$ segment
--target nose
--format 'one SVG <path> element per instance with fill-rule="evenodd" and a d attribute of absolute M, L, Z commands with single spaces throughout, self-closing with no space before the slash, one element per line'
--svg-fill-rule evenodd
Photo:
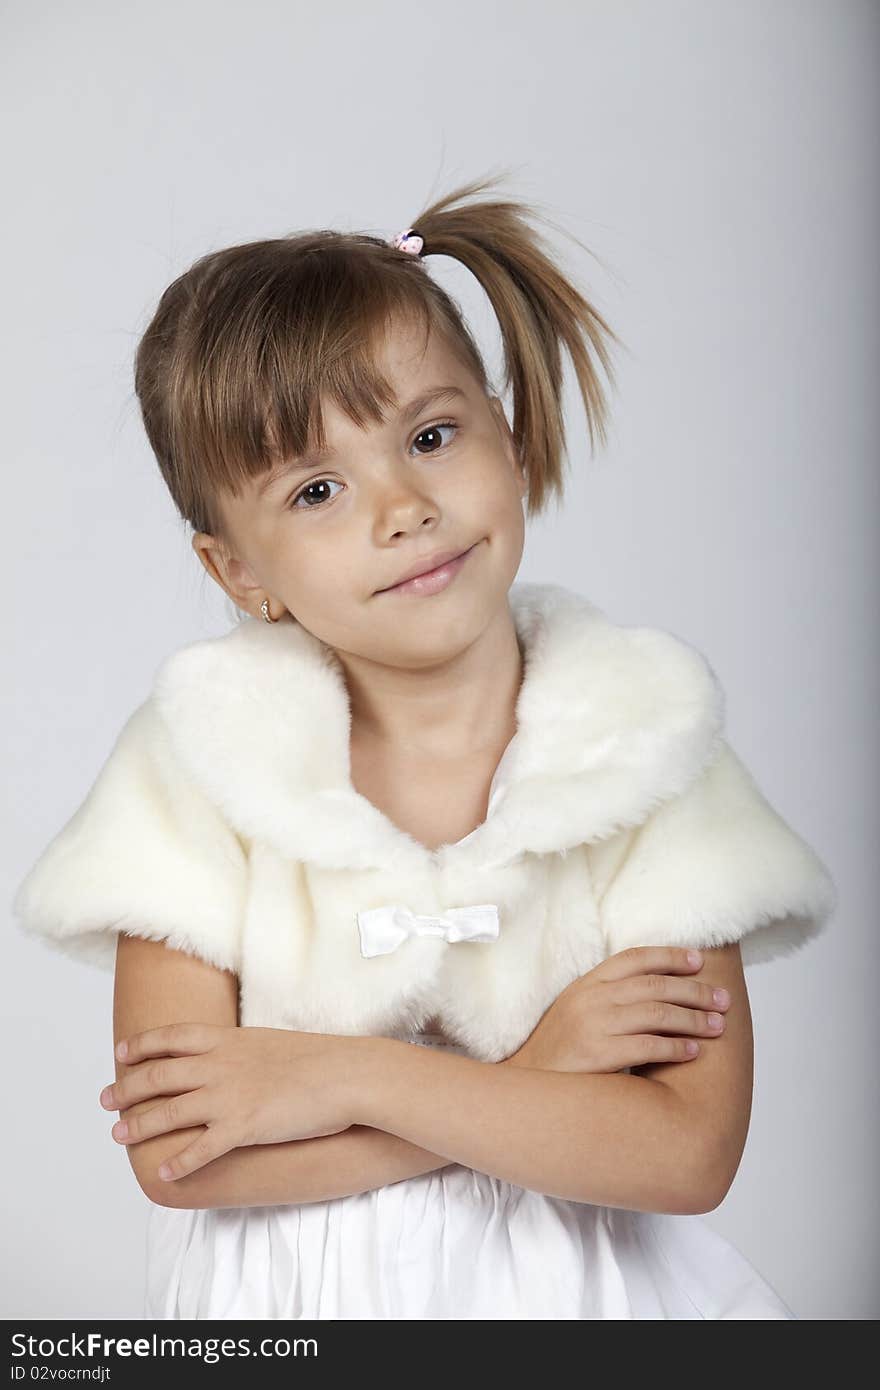
<path fill-rule="evenodd" d="M 422 526 L 434 524 L 439 519 L 440 509 L 436 498 L 414 469 L 391 465 L 376 476 L 371 488 L 370 500 L 377 528 L 385 538 L 401 532 L 410 532 Z"/>

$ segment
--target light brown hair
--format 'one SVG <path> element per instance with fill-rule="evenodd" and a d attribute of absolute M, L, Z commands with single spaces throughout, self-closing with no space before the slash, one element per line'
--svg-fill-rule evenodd
<path fill-rule="evenodd" d="M 371 361 L 371 342 L 397 316 L 440 334 L 487 394 L 494 394 L 481 355 L 456 303 L 429 275 L 425 262 L 430 255 L 452 256 L 476 276 L 492 305 L 501 329 L 505 390 L 512 388 L 514 442 L 528 474 L 528 514 L 541 513 L 550 495 L 563 496 L 562 345 L 570 354 L 586 413 L 592 449 L 607 441 L 607 404 L 595 361 L 615 385 L 606 340 L 620 341 L 597 311 L 560 270 L 525 217 L 535 210 L 517 201 L 478 198 L 500 180 L 491 178 L 471 182 L 424 207 L 411 224 L 425 242 L 420 256 L 404 253 L 380 237 L 321 229 L 238 245 L 205 254 L 169 285 L 139 343 L 135 359 L 135 386 L 147 435 L 180 517 L 228 545 L 216 501 L 220 491 L 238 496 L 243 484 L 283 460 L 326 446 L 320 397 L 329 398 L 359 426 L 381 422 L 394 393 Z"/>

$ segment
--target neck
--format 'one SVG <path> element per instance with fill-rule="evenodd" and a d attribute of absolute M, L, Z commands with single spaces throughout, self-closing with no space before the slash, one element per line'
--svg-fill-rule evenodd
<path fill-rule="evenodd" d="M 515 710 L 523 676 L 523 657 L 511 610 L 506 604 L 473 644 L 450 661 L 427 671 L 411 671 L 344 661 L 352 718 L 352 737 L 383 744 L 394 753 L 449 762 L 503 749 L 515 733 Z"/>

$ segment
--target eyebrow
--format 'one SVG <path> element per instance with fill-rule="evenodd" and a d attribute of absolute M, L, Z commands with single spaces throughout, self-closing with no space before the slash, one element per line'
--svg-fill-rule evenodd
<path fill-rule="evenodd" d="M 287 460 L 277 466 L 263 479 L 258 489 L 258 495 L 262 497 L 280 478 L 287 478 L 315 467 L 323 460 L 334 456 L 336 451 L 330 448 L 301 457 Z M 435 401 L 459 398 L 466 399 L 464 391 L 459 387 L 451 385 L 439 385 L 427 389 L 397 411 L 400 419 L 409 420 L 421 413 L 428 405 Z"/>

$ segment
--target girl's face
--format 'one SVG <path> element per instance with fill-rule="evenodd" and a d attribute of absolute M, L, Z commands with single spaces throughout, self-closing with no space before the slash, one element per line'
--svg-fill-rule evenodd
<path fill-rule="evenodd" d="M 286 608 L 303 627 L 334 649 L 390 666 L 416 669 L 449 659 L 469 646 L 504 608 L 521 560 L 525 529 L 522 502 L 528 488 L 499 399 L 487 398 L 442 340 L 433 335 L 420 357 L 421 332 L 398 327 L 385 338 L 380 366 L 392 383 L 398 400 L 381 425 L 362 430 L 334 405 L 325 403 L 327 457 L 283 466 L 251 481 L 244 495 L 222 498 L 222 513 L 236 553 L 226 557 L 212 537 L 199 533 L 192 542 L 204 565 L 240 608 L 259 618 L 260 603 L 268 596 L 273 617 Z M 457 554 L 473 547 L 449 585 L 437 593 L 381 592 L 443 552 Z M 411 409 L 416 399 L 443 388 L 444 394 Z"/>

